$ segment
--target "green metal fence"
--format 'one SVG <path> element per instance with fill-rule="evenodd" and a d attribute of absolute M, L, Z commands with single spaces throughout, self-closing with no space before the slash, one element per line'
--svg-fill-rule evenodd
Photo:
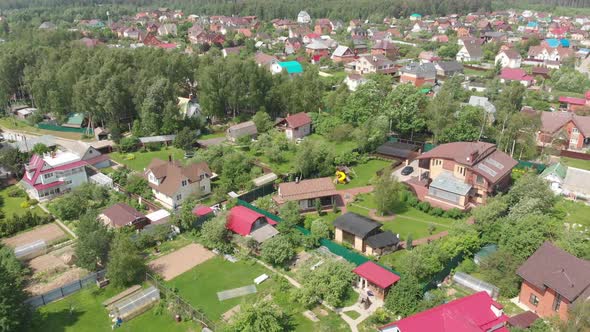
<path fill-rule="evenodd" d="M 539 163 L 535 163 L 527 161 L 523 161 L 519 160 L 517 166 L 514 168 L 521 169 L 535 169 L 535 171 L 539 174 L 543 172 L 547 166 L 547 165 Z"/>
<path fill-rule="evenodd" d="M 48 130 L 64 132 L 70 132 L 83 134 L 88 133 L 92 135 L 94 134 L 92 128 L 74 128 L 55 125 L 53 125 L 45 123 L 40 123 L 36 125 L 36 126 L 41 129 Z"/>
<path fill-rule="evenodd" d="M 322 238 L 319 243 L 324 246 L 330 250 L 330 252 L 343 258 L 349 262 L 357 266 L 369 261 L 371 261 L 370 259 L 349 249 L 331 241 L 328 239 Z M 282 222 L 281 218 L 267 211 L 258 208 L 249 203 L 238 199 L 238 205 L 244 206 L 265 216 L 277 222 Z M 297 230 L 298 230 L 303 234 L 307 236 L 311 234 L 310 231 L 300 226 L 296 226 Z M 399 276 L 400 274 L 396 271 L 388 267 L 383 265 L 375 262 L 380 266 L 386 269 Z"/>

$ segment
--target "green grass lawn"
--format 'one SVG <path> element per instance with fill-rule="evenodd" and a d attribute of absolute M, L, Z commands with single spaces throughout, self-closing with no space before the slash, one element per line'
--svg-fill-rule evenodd
<path fill-rule="evenodd" d="M 263 155 L 255 155 L 250 149 L 249 151 L 245 151 L 245 153 L 265 164 L 272 169 L 273 172 L 277 174 L 287 174 L 293 172 L 293 163 L 295 159 L 296 151 L 286 151 L 283 153 L 284 161 L 279 163 L 277 162 L 270 161 L 268 157 Z"/>
<path fill-rule="evenodd" d="M 295 302 L 290 295 L 291 285 L 287 286 L 287 290 L 280 284 L 284 284 L 281 278 L 264 267 L 254 262 L 241 260 L 236 263 L 229 262 L 220 257 L 216 256 L 174 279 L 168 282 L 169 286 L 177 288 L 180 296 L 196 308 L 201 309 L 209 319 L 219 322 L 222 314 L 239 304 L 251 303 L 270 294 L 275 302 L 292 317 L 292 321 L 296 331 L 315 331 L 319 330 L 334 331 L 347 331 L 347 325 L 335 314 L 331 312 L 324 316 L 320 314 L 321 309 L 317 307 L 313 310 L 321 321 L 315 324 L 301 314 L 305 309 Z M 257 293 L 222 301 L 218 301 L 217 292 L 253 284 L 254 279 L 264 273 L 270 276 L 268 280 L 257 286 Z"/>
<path fill-rule="evenodd" d="M 360 313 L 358 313 L 358 312 L 354 310 L 349 310 L 351 311 L 346 311 L 343 313 L 353 319 L 358 319 L 356 318 L 360 317 Z"/>
<path fill-rule="evenodd" d="M 199 140 L 205 140 L 214 138 L 225 137 L 226 135 L 226 133 L 222 131 L 220 132 L 215 132 L 204 134 L 198 137 Z"/>
<path fill-rule="evenodd" d="M 167 160 L 170 154 L 174 160 L 184 160 L 184 151 L 173 147 L 169 147 L 167 148 L 162 148 L 160 151 L 142 152 L 139 151 L 131 153 L 126 153 L 114 152 L 110 154 L 111 159 L 118 163 L 123 164 L 127 166 L 131 169 L 136 171 L 141 172 L 151 163 L 152 159 L 157 158 L 164 160 Z M 132 154 L 133 158 L 127 158 L 131 156 Z"/>
<path fill-rule="evenodd" d="M 313 134 L 306 137 L 305 140 L 311 140 L 323 143 L 328 146 L 329 149 L 333 151 L 337 155 L 343 153 L 350 152 L 356 148 L 357 148 L 357 143 L 352 140 L 350 141 L 334 142 L 327 139 L 323 136 L 318 134 Z"/>
<path fill-rule="evenodd" d="M 464 74 L 467 76 L 471 76 L 486 77 L 488 71 L 482 71 L 476 70 L 469 68 L 464 68 Z"/>
<path fill-rule="evenodd" d="M 384 265 L 393 267 L 394 269 L 398 266 L 401 259 L 401 258 L 407 254 L 407 250 L 399 250 L 392 253 L 384 255 L 379 258 L 379 262 Z"/>
<path fill-rule="evenodd" d="M 432 216 L 409 206 L 403 206 L 396 210 L 394 214 L 395 218 L 391 221 L 383 222 L 382 229 L 392 231 L 393 233 L 400 234 L 400 238 L 405 240 L 410 233 L 414 239 L 422 238 L 431 235 L 429 231 L 429 226 L 432 225 L 435 227 L 433 234 L 450 229 L 454 220 L 449 218 L 439 217 Z M 353 203 L 347 206 L 347 211 L 357 213 L 369 217 L 369 210 L 377 208 L 373 194 L 357 195 L 357 200 Z"/>
<path fill-rule="evenodd" d="M 586 170 L 590 170 L 590 160 L 583 160 L 565 157 L 561 157 L 561 162 L 568 166 L 576 168 L 578 168 Z"/>
<path fill-rule="evenodd" d="M 101 303 L 105 300 L 117 294 L 123 290 L 110 287 L 99 290 L 93 286 L 58 301 L 42 307 L 35 313 L 30 331 L 89 332 L 111 331 L 111 321 L 106 310 Z M 153 331 L 182 332 L 199 330 L 197 324 L 192 322 L 176 323 L 169 312 L 165 311 L 160 315 L 156 315 L 156 310 L 153 308 L 123 324 L 117 331 Z"/>
<path fill-rule="evenodd" d="M 14 214 L 22 215 L 27 211 L 31 211 L 36 214 L 40 215 L 44 215 L 46 214 L 42 209 L 37 206 L 30 208 L 25 209 L 20 206 L 23 202 L 27 200 L 27 197 L 8 197 L 8 191 L 15 186 L 10 186 L 0 190 L 0 208 L 6 217 L 8 217 Z"/>
<path fill-rule="evenodd" d="M 344 189 L 367 186 L 371 184 L 373 180 L 377 177 L 376 172 L 390 165 L 390 162 L 378 159 L 369 160 L 367 163 L 357 165 L 351 168 L 353 171 L 350 182 L 346 184 L 336 184 L 337 189 Z"/>
<path fill-rule="evenodd" d="M 590 218 L 587 217 L 590 215 L 590 207 L 582 202 L 576 202 L 568 200 L 562 198 L 557 202 L 556 207 L 557 210 L 564 214 L 563 221 L 566 223 L 575 224 L 581 224 L 590 227 Z"/>

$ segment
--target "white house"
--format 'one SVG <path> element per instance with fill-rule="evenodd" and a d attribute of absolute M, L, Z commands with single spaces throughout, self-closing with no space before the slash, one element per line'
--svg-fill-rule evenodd
<path fill-rule="evenodd" d="M 33 199 L 40 201 L 48 200 L 83 184 L 88 182 L 86 168 L 87 162 L 74 153 L 57 150 L 57 151 L 48 153 L 41 155 L 36 154 L 32 156 L 29 162 L 25 167 L 25 173 L 21 181 L 21 183 L 29 196 Z"/>
<path fill-rule="evenodd" d="M 350 92 L 351 91 L 356 91 L 360 85 L 367 83 L 365 82 L 369 81 L 361 75 L 355 73 L 351 73 L 345 78 L 344 82 L 347 86 Z"/>
<path fill-rule="evenodd" d="M 302 138 L 311 134 L 311 130 L 312 120 L 307 113 L 301 112 L 293 115 L 289 115 L 284 119 L 278 123 L 279 128 L 285 131 L 286 136 L 288 140 L 298 139 Z"/>
<path fill-rule="evenodd" d="M 297 18 L 297 23 L 304 24 L 309 24 L 311 21 L 311 16 L 305 11 L 300 11 Z"/>
<path fill-rule="evenodd" d="M 502 68 L 520 68 L 522 60 L 522 58 L 518 52 L 513 50 L 503 50 L 498 53 L 495 58 L 495 63 L 500 63 Z"/>
<path fill-rule="evenodd" d="M 459 51 L 456 56 L 456 60 L 460 62 L 475 62 L 482 61 L 483 57 L 483 52 L 482 48 L 479 44 L 475 43 L 465 43 Z"/>
<path fill-rule="evenodd" d="M 153 193 L 157 201 L 161 203 L 166 207 L 171 209 L 175 209 L 182 205 L 183 201 L 192 194 L 203 195 L 211 193 L 211 177 L 214 176 L 206 162 L 194 163 L 184 166 L 178 161 L 165 161 L 158 159 L 153 159 L 144 174 Z"/>

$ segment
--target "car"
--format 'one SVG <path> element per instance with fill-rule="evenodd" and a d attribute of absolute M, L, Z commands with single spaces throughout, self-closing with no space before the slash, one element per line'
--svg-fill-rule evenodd
<path fill-rule="evenodd" d="M 402 175 L 406 176 L 412 174 L 414 170 L 412 166 L 407 166 L 402 169 L 401 174 Z"/>

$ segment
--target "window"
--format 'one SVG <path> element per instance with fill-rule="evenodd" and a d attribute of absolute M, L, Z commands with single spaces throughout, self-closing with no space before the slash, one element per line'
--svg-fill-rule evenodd
<path fill-rule="evenodd" d="M 182 180 L 182 185 L 183 187 L 187 186 L 187 182 L 188 184 L 187 180 Z"/>
<path fill-rule="evenodd" d="M 531 293 L 529 300 L 529 301 L 532 305 L 537 306 L 539 302 L 539 300 L 537 296 Z"/>
<path fill-rule="evenodd" d="M 440 159 L 433 159 L 432 164 L 434 166 L 441 166 L 443 163 L 444 162 Z"/>
<path fill-rule="evenodd" d="M 465 176 L 465 167 L 457 165 L 456 168 L 456 172 L 461 175 L 464 176 Z"/>
<path fill-rule="evenodd" d="M 43 175 L 44 179 L 47 179 L 53 176 L 53 173 L 48 173 Z"/>
<path fill-rule="evenodd" d="M 578 129 L 575 127 L 573 128 L 572 129 L 572 133 L 577 134 L 579 133 Z"/>
<path fill-rule="evenodd" d="M 176 197 L 176 199 L 177 201 L 182 199 L 182 195 L 180 194 L 179 193 Z"/>
<path fill-rule="evenodd" d="M 201 192 L 205 192 L 206 190 L 206 186 L 201 186 L 200 188 Z"/>
<path fill-rule="evenodd" d="M 557 294 L 557 295 L 553 303 L 553 307 L 552 305 L 553 310 L 557 312 L 559 310 L 561 303 L 561 295 Z"/>
<path fill-rule="evenodd" d="M 476 178 L 476 183 L 479 184 L 484 184 L 484 179 L 481 175 L 477 175 Z"/>

